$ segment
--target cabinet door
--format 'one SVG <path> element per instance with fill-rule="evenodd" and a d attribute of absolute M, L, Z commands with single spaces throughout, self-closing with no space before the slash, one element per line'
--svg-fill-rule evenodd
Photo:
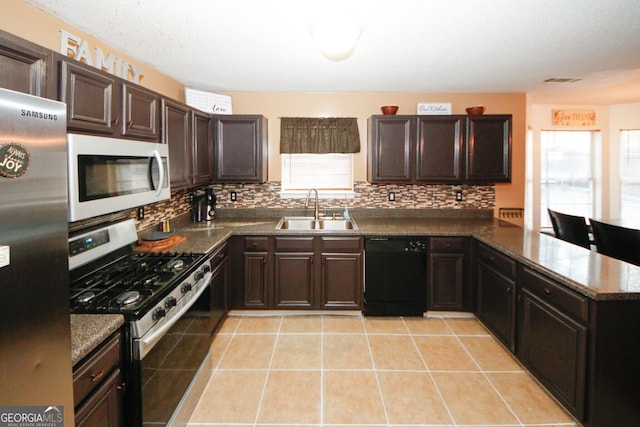
<path fill-rule="evenodd" d="M 314 253 L 275 253 L 275 279 L 274 283 L 275 305 L 276 308 L 314 308 L 314 284 L 313 263 Z"/>
<path fill-rule="evenodd" d="M 359 253 L 347 253 L 335 254 L 323 253 L 321 257 L 322 274 L 321 275 L 321 285 L 322 299 L 321 304 L 323 309 L 362 309 L 362 255 Z"/>
<path fill-rule="evenodd" d="M 235 182 L 239 183 L 250 182 L 260 183 L 266 181 L 267 177 L 267 121 L 263 116 L 241 115 L 231 115 L 227 116 L 216 116 L 214 121 L 215 133 L 215 148 L 214 152 L 215 162 L 215 182 Z"/>
<path fill-rule="evenodd" d="M 0 31 L 0 78 L 0 87 L 36 96 L 46 97 L 47 93 L 47 68 L 50 53 L 45 49 L 33 44 L 17 38 L 7 33 Z"/>
<path fill-rule="evenodd" d="M 244 252 L 244 308 L 268 308 L 267 282 L 267 267 L 268 253 L 262 252 Z"/>
<path fill-rule="evenodd" d="M 466 164 L 466 180 L 472 182 L 511 182 L 511 115 L 495 115 L 483 116 L 468 116 L 466 133 L 467 141 Z"/>
<path fill-rule="evenodd" d="M 193 142 L 193 183 L 197 185 L 207 185 L 212 181 L 213 175 L 213 152 L 212 129 L 212 120 L 208 114 L 192 111 L 192 118 Z"/>
<path fill-rule="evenodd" d="M 211 289 L 210 295 L 211 299 L 211 325 L 210 330 L 214 333 L 223 321 L 228 311 L 227 296 L 229 269 L 228 261 L 225 260 L 214 270 L 210 285 Z"/>
<path fill-rule="evenodd" d="M 124 425 L 122 421 L 123 419 L 122 381 L 120 369 L 116 369 L 92 395 L 81 405 L 75 410 L 75 425 L 78 427 L 119 427 Z"/>
<path fill-rule="evenodd" d="M 477 305 L 477 316 L 513 353 L 515 350 L 515 282 L 503 276 L 483 261 L 479 260 L 477 262 L 476 279 L 478 296 Z"/>
<path fill-rule="evenodd" d="M 122 86 L 122 116 L 125 120 L 122 120 L 121 131 L 122 135 L 155 141 L 158 141 L 158 108 L 159 98 L 157 94 L 139 87 L 124 83 Z"/>
<path fill-rule="evenodd" d="M 416 131 L 415 116 L 374 116 L 369 119 L 368 143 L 368 181 L 374 183 L 387 183 L 400 182 L 409 183 L 414 181 L 413 158 L 414 160 Z"/>
<path fill-rule="evenodd" d="M 176 103 L 166 99 L 162 99 L 162 142 L 169 145 L 169 163 L 171 183 L 170 184 L 172 189 L 177 188 L 188 187 L 192 181 L 192 167 L 190 125 L 190 109 L 184 105 Z"/>
<path fill-rule="evenodd" d="M 463 151 L 464 130 L 465 116 L 418 116 L 418 130 L 416 160 L 416 180 L 423 182 L 461 182 L 463 178 L 463 172 L 462 163 L 464 158 Z"/>
<path fill-rule="evenodd" d="M 522 324 L 520 328 L 520 346 L 518 354 L 523 362 L 552 393 L 580 419 L 583 419 L 584 407 L 587 345 L 587 329 L 527 291 L 523 288 L 522 295 Z"/>
<path fill-rule="evenodd" d="M 117 101 L 114 97 L 119 96 L 115 90 L 115 78 L 105 73 L 63 60 L 62 59 L 60 78 L 60 101 L 67 103 L 67 127 L 71 130 L 90 131 L 109 135 L 113 135 L 119 127 L 120 119 L 116 112 Z"/>
<path fill-rule="evenodd" d="M 462 310 L 466 308 L 464 303 L 463 294 L 465 253 L 431 253 L 429 256 L 429 285 L 428 310 Z"/>

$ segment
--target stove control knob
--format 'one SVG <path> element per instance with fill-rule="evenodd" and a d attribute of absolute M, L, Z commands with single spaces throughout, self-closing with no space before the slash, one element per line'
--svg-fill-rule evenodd
<path fill-rule="evenodd" d="M 186 282 L 184 283 L 183 283 L 181 287 L 181 291 L 182 293 L 186 293 L 192 290 L 192 286 L 190 283 Z"/>
<path fill-rule="evenodd" d="M 176 306 L 177 304 L 177 299 L 173 296 L 169 296 L 165 301 L 165 308 L 169 309 Z"/>
<path fill-rule="evenodd" d="M 211 267 L 209 263 L 208 263 L 204 265 L 203 270 L 204 273 L 207 273 L 211 271 Z"/>
<path fill-rule="evenodd" d="M 156 320 L 157 320 L 166 316 L 166 309 L 163 307 L 158 307 L 154 310 L 153 315 L 153 319 Z"/>
<path fill-rule="evenodd" d="M 194 278 L 197 281 L 201 280 L 204 276 L 204 273 L 200 270 L 196 272 L 195 271 Z"/>

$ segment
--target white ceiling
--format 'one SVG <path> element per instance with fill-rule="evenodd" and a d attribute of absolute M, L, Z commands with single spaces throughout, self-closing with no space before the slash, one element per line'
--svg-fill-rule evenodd
<path fill-rule="evenodd" d="M 632 0 L 309 0 L 25 0 L 113 47 L 193 88 L 216 91 L 357 92 L 397 91 L 404 92 L 528 92 L 533 102 L 580 103 L 600 104 L 640 102 L 640 0 Z M 341 61 L 330 61 L 320 53 L 310 33 L 310 25 L 316 15 L 328 8 L 338 13 L 349 12 L 361 19 L 363 29 L 353 55 Z M 554 77 L 582 78 L 581 82 L 542 84 L 543 80 Z"/>

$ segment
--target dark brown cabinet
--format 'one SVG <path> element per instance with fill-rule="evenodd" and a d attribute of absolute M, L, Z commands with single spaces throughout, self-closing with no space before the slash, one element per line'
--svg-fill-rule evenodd
<path fill-rule="evenodd" d="M 410 184 L 433 183 L 481 183 L 510 182 L 511 164 L 511 115 L 468 116 L 464 115 L 420 116 L 383 116 L 371 116 L 368 121 L 368 181 L 374 183 L 406 183 Z"/>
<path fill-rule="evenodd" d="M 589 307 L 588 300 L 526 267 L 521 267 L 519 274 L 519 299 L 518 356 L 525 366 L 580 420 L 584 420 L 588 329 L 585 323 L 588 319 Z"/>
<path fill-rule="evenodd" d="M 267 181 L 267 164 L 268 122 L 265 117 L 258 115 L 233 115 L 223 116 L 213 116 L 214 126 L 214 182 L 253 183 L 262 183 Z"/>
<path fill-rule="evenodd" d="M 213 174 L 213 162 L 212 125 L 212 120 L 210 115 L 196 111 L 192 111 L 191 115 L 192 119 L 192 134 L 193 172 L 192 183 L 195 185 L 206 185 L 212 182 Z"/>
<path fill-rule="evenodd" d="M 495 335 L 506 347 L 515 353 L 516 295 L 516 274 L 517 264 L 514 260 L 483 244 L 479 243 L 476 247 L 475 275 L 477 299 L 476 315 Z"/>
<path fill-rule="evenodd" d="M 321 309 L 341 309 L 360 310 L 362 306 L 362 237 L 342 237 L 322 236 L 320 240 L 321 270 Z"/>
<path fill-rule="evenodd" d="M 467 238 L 461 237 L 430 237 L 429 242 L 428 292 L 427 303 L 428 310 L 445 310 L 470 311 L 470 289 L 467 278 L 468 246 L 469 242 Z"/>
<path fill-rule="evenodd" d="M 81 63 L 68 59 L 59 59 L 60 65 L 60 83 L 59 100 L 67 103 L 67 126 L 69 130 L 83 132 L 102 134 L 102 135 L 158 141 L 158 108 L 159 98 L 157 94 L 134 84 L 127 83 L 116 77 Z"/>
<path fill-rule="evenodd" d="M 226 242 L 224 245 L 215 251 L 210 264 L 212 275 L 210 286 L 210 298 L 211 320 L 210 329 L 213 335 L 221 325 L 228 312 L 228 299 L 227 295 L 229 275 L 229 246 Z"/>
<path fill-rule="evenodd" d="M 51 52 L 39 46 L 0 30 L 0 87 L 36 96 L 47 97 L 47 91 L 48 75 L 51 71 L 47 68 L 51 66 Z"/>
<path fill-rule="evenodd" d="M 314 243 L 314 238 L 309 236 L 302 237 L 275 237 L 274 270 L 274 308 L 315 308 Z"/>
<path fill-rule="evenodd" d="M 169 153 L 170 184 L 172 189 L 188 187 L 192 184 L 193 175 L 192 172 L 192 150 L 191 127 L 191 109 L 185 105 L 166 99 L 162 99 L 162 142 L 168 145 Z"/>
<path fill-rule="evenodd" d="M 466 124 L 466 166 L 465 181 L 470 182 L 511 182 L 511 115 L 479 115 L 477 116 L 468 116 Z"/>
<path fill-rule="evenodd" d="M 241 255 L 232 253 L 232 275 L 231 308 L 238 309 L 262 308 L 269 309 L 361 309 L 362 302 L 362 238 L 358 236 L 301 236 L 283 235 L 270 237 L 256 236 L 235 239 L 231 251 L 241 253 Z"/>
<path fill-rule="evenodd" d="M 73 379 L 74 384 L 75 420 L 76 426 L 89 427 L 118 427 L 123 425 L 123 395 L 125 386 L 122 381 L 121 364 L 121 335 L 119 330 L 74 368 Z"/>

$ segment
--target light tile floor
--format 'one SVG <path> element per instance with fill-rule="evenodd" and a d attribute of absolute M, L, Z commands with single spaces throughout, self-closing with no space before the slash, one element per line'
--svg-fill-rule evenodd
<path fill-rule="evenodd" d="M 333 315 L 275 315 L 268 316 L 229 316 L 212 344 L 213 374 L 189 422 L 189 426 L 231 426 L 235 427 L 266 426 L 496 426 L 579 426 L 530 376 L 500 344 L 474 318 L 379 318 Z"/>

